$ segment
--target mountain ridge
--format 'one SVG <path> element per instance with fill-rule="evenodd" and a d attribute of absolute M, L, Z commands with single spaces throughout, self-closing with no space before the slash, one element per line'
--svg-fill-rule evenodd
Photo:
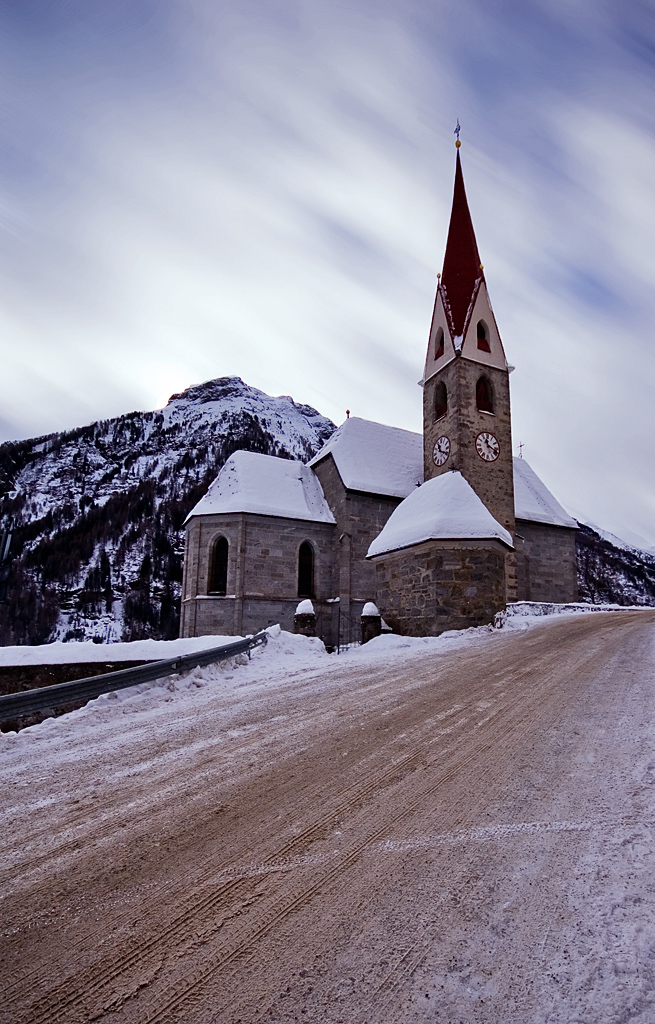
<path fill-rule="evenodd" d="M 172 395 L 164 409 L 132 413 L 69 430 L 0 445 L 0 521 L 5 527 L 13 520 L 12 567 L 7 604 L 0 608 L 0 643 L 42 643 L 49 640 L 93 638 L 102 640 L 171 638 L 177 634 L 182 566 L 184 519 L 232 452 L 242 449 L 307 462 L 334 431 L 335 425 L 311 406 L 297 403 L 289 396 L 272 397 L 244 383 L 238 376 L 213 379 Z"/>
<path fill-rule="evenodd" d="M 337 428 L 310 405 L 297 403 L 289 396 L 271 397 L 233 376 L 209 380 L 172 395 L 165 408 L 149 412 L 133 412 L 73 429 L 0 445 L 0 528 L 15 524 L 7 604 L 0 604 L 0 645 L 43 643 L 58 639 L 94 639 L 99 642 L 177 637 L 184 543 L 184 520 L 233 451 L 243 450 L 308 462 Z M 612 543 L 607 534 L 581 523 L 577 541 L 578 578 L 581 601 L 655 605 L 655 555 Z"/>

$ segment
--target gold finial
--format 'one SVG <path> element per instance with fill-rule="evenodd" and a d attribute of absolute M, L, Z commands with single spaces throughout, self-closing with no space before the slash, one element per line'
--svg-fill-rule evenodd
<path fill-rule="evenodd" d="M 349 420 L 350 415 L 350 411 L 348 408 L 346 411 L 346 415 Z"/>
<path fill-rule="evenodd" d="M 480 270 L 483 271 L 484 269 L 483 265 L 481 263 L 480 265 Z"/>
<path fill-rule="evenodd" d="M 461 143 L 459 139 L 457 139 L 455 144 L 457 149 L 461 147 Z"/>
<path fill-rule="evenodd" d="M 441 277 L 441 273 L 438 273 L 437 276 L 438 279 L 442 278 Z"/>
<path fill-rule="evenodd" d="M 457 139 L 455 144 L 456 148 L 460 148 L 461 143 L 459 138 L 461 127 L 457 118 L 457 123 L 453 133 L 456 134 Z"/>

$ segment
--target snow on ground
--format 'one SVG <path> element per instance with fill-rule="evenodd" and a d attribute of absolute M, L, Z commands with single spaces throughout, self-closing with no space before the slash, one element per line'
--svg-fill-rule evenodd
<path fill-rule="evenodd" d="M 277 626 L 268 628 L 269 639 L 266 645 L 226 661 L 100 696 L 79 710 L 24 729 L 19 733 L 0 733 L 0 751 L 15 742 L 29 745 L 37 741 L 41 751 L 46 739 L 57 745 L 61 738 L 81 744 L 97 736 L 97 727 L 117 716 L 123 732 L 129 720 L 129 730 L 151 729 L 156 722 L 194 714 L 218 713 L 222 701 L 244 686 L 259 697 L 294 678 L 310 686 L 314 678 L 318 687 L 329 685 L 330 676 L 339 672 L 346 660 L 365 667 L 383 663 L 403 665 L 413 657 L 421 658 L 426 652 L 449 652 L 483 644 L 500 629 L 525 631 L 552 616 L 627 609 L 609 605 L 549 605 L 521 601 L 497 617 L 496 624 L 444 632 L 438 637 L 412 637 L 384 634 L 359 647 L 353 647 L 339 655 L 327 653 L 321 639 L 286 633 Z M 37 647 L 0 648 L 0 665 L 53 664 L 94 661 L 158 660 L 220 646 L 242 638 L 208 636 L 170 641 L 146 640 L 120 644 L 100 645 L 89 642 L 56 643 Z"/>
<path fill-rule="evenodd" d="M 630 606 L 606 603 L 594 604 L 579 602 L 563 604 L 540 602 L 520 601 L 507 606 L 505 611 L 497 614 L 495 624 L 497 628 L 503 628 L 522 629 L 541 621 L 545 617 L 605 612 L 636 610 L 643 611 L 652 610 L 652 606 L 638 605 Z"/>
<path fill-rule="evenodd" d="M 118 729 L 117 743 L 137 742 L 140 731 L 151 731 L 152 727 L 174 729 L 178 720 L 193 715 L 220 714 L 222 702 L 231 698 L 241 687 L 248 687 L 251 696 L 259 698 L 296 678 L 304 684 L 303 693 L 311 692 L 313 679 L 317 688 L 329 687 L 331 675 L 337 675 L 346 661 L 366 665 L 405 663 L 414 656 L 421 657 L 428 650 L 453 650 L 484 642 L 494 630 L 491 625 L 462 631 L 451 631 L 438 637 L 415 638 L 386 635 L 376 638 L 363 647 L 352 648 L 341 655 L 328 654 L 321 639 L 291 634 L 271 626 L 267 645 L 252 650 L 250 660 L 245 653 L 223 662 L 100 696 L 81 709 L 19 731 L 0 734 L 0 754 L 15 744 L 29 747 L 37 744 L 41 757 L 45 746 L 55 749 L 62 741 L 80 746 L 97 741 L 99 728 Z M 234 641 L 235 637 L 196 637 L 196 650 Z M 104 651 L 107 659 L 107 646 L 81 643 L 75 647 Z M 178 644 L 182 641 L 157 642 L 141 640 L 141 644 Z M 69 650 L 73 643 L 46 646 Z M 133 648 L 136 644 L 121 644 L 110 647 Z"/>
<path fill-rule="evenodd" d="M 53 904 L 65 946 L 73 933 L 86 953 L 89 944 L 76 894 L 65 908 L 50 895 L 66 876 L 52 849 L 76 866 L 92 864 L 84 877 L 103 929 L 103 958 L 119 957 L 116 902 L 132 899 L 135 919 L 149 912 L 153 925 L 166 917 L 172 891 L 156 884 L 165 876 L 171 825 L 155 816 L 163 793 L 169 808 L 193 801 L 195 791 L 216 792 L 202 776 L 208 760 L 221 756 L 221 769 L 241 778 L 252 768 L 253 792 L 261 765 L 291 738 L 301 751 L 321 742 L 321 726 L 335 720 L 334 737 L 357 737 L 366 677 L 376 728 L 367 755 L 401 765 L 421 763 L 390 786 L 382 770 L 361 835 L 380 836 L 360 853 L 359 794 L 348 806 L 338 794 L 325 836 L 314 824 L 333 795 L 307 773 L 289 793 L 288 807 L 279 788 L 280 820 L 293 838 L 312 824 L 312 850 L 271 860 L 266 829 L 254 855 L 234 852 L 234 879 L 256 872 L 273 905 L 295 909 L 266 947 L 266 899 L 236 902 L 239 929 L 263 939 L 238 998 L 276 997 L 280 978 L 295 978 L 322 940 L 327 981 L 311 976 L 319 992 L 311 1020 L 328 1019 L 332 996 L 355 960 L 367 980 L 375 983 L 384 942 L 400 964 L 410 952 L 408 971 L 391 974 L 403 1007 L 391 1014 L 386 989 L 367 1021 L 475 1020 L 483 1024 L 614 1024 L 623 1019 L 649 1024 L 655 1002 L 652 969 L 654 942 L 652 886 L 653 762 L 653 634 L 641 631 L 640 661 L 631 677 L 634 645 L 605 643 L 604 629 L 573 633 L 590 612 L 626 611 L 605 606 L 554 607 L 523 603 L 493 625 L 423 639 L 385 635 L 342 656 L 328 655 L 320 641 L 271 629 L 267 646 L 219 665 L 101 697 L 76 712 L 0 738 L 0 755 L 8 785 L 0 820 L 26 832 L 11 854 L 22 865 L 11 881 L 29 895 L 20 940 L 39 966 L 37 939 Z M 429 683 L 434 655 L 458 652 L 441 684 L 454 689 L 437 709 L 429 692 L 413 718 L 400 717 L 386 742 L 377 735 L 400 683 L 406 695 L 420 673 Z M 334 777 L 370 787 L 373 768 L 350 740 L 328 749 L 346 765 Z M 92 859 L 121 866 L 121 843 L 129 850 L 130 882 L 98 899 Z M 304 913 L 297 893 L 314 892 L 322 863 L 342 872 L 351 893 L 338 903 L 327 871 L 319 880 L 324 912 L 318 932 L 315 903 Z M 178 950 L 184 985 L 196 969 L 196 946 L 163 928 L 168 959 Z M 193 833 L 193 857 L 183 862 L 198 874 L 196 904 L 226 876 L 207 874 Z M 151 973 L 147 942 L 143 949 L 144 997 L 156 1001 L 161 958 Z M 147 806 L 148 841 L 118 827 Z M 48 983 L 58 1006 L 66 981 L 53 954 Z M 140 891 L 133 850 L 151 857 L 155 867 Z M 344 988 L 354 1012 L 329 1019 L 361 1019 L 360 988 Z M 213 852 L 229 829 L 206 825 L 206 849 Z M 578 697 L 562 680 L 568 672 L 589 676 Z M 189 932 L 203 956 L 204 925 L 199 914 Z M 299 798 L 314 785 L 316 811 L 300 812 Z M 221 943 L 212 912 L 207 942 Z M 489 679 L 486 668 L 495 651 L 498 677 Z M 569 639 L 565 649 L 552 644 L 550 631 Z M 477 666 L 477 689 L 471 687 L 466 665 Z M 74 981 L 86 997 L 83 962 Z M 200 806 L 196 821 L 206 822 L 212 802 Z M 305 995 L 287 991 L 289 1005 L 298 1006 Z M 529 689 L 547 654 L 554 659 Z M 356 905 L 359 921 L 340 925 Z M 254 972 L 270 973 L 257 990 Z M 571 644 L 587 643 L 579 658 Z M 562 612 L 580 620 L 562 623 Z"/>
<path fill-rule="evenodd" d="M 38 646 L 16 646 L 0 647 L 0 667 L 36 665 L 146 661 L 164 660 L 225 645 L 243 638 L 234 636 L 203 636 L 191 638 L 180 638 L 169 641 L 144 640 L 103 644 L 86 641 L 55 642 Z"/>

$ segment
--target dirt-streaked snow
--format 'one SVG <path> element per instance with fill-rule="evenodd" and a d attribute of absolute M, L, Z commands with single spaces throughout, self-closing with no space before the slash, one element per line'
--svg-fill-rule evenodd
<path fill-rule="evenodd" d="M 501 630 L 487 627 L 430 638 L 381 637 L 343 656 L 327 655 L 320 641 L 273 631 L 268 647 L 228 663 L 101 698 L 71 714 L 1 738 L 2 794 L 3 1021 L 20 1024 L 163 1021 L 210 1022 L 319 1020 L 328 1024 L 429 1024 L 612 1024 L 624 1020 L 650 1024 L 655 1017 L 655 751 L 655 611 L 513 617 Z"/>

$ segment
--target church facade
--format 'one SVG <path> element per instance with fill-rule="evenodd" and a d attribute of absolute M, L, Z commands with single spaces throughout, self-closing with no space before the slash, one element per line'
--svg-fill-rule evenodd
<path fill-rule="evenodd" d="M 577 600 L 575 533 L 577 526 L 523 459 L 512 458 L 509 367 L 492 309 L 466 197 L 458 147 L 452 212 L 442 273 L 438 281 L 423 378 L 423 435 L 353 417 L 346 420 L 308 465 L 247 452 L 235 452 L 187 520 L 180 635 L 244 635 L 276 622 L 291 630 L 298 600 L 311 598 L 317 615 L 317 633 L 331 646 L 348 632 L 355 635 L 364 603 L 373 600 L 391 629 L 411 635 L 427 635 L 487 622 L 511 600 L 567 602 Z"/>

